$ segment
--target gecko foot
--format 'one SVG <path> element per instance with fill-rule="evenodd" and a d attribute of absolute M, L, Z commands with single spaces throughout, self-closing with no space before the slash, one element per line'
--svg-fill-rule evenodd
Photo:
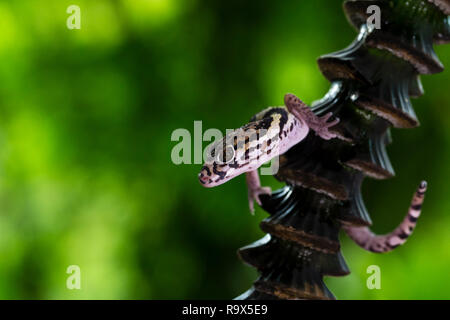
<path fill-rule="evenodd" d="M 249 207 L 251 214 L 254 214 L 254 201 L 256 201 L 258 205 L 262 205 L 261 200 L 260 202 L 259 196 L 262 194 L 266 194 L 271 195 L 272 192 L 270 187 L 258 187 L 260 188 L 253 189 L 249 189 L 248 191 L 248 195 Z"/>
<path fill-rule="evenodd" d="M 327 122 L 333 114 L 330 112 L 328 113 L 322 117 L 316 117 L 315 121 L 313 121 L 309 125 L 311 129 L 315 131 L 317 135 L 321 137 L 323 139 L 328 140 L 336 137 L 336 134 L 329 132 L 329 128 L 334 126 L 341 121 L 337 118 L 331 122 Z"/>
<path fill-rule="evenodd" d="M 299 98 L 292 94 L 285 94 L 285 103 L 289 111 L 300 120 L 305 122 L 307 126 L 323 139 L 328 140 L 336 137 L 336 134 L 330 132 L 329 128 L 336 125 L 340 121 L 337 118 L 330 122 L 326 122 L 331 118 L 333 114 L 331 112 L 321 117 L 316 116 L 312 110 L 302 101 Z"/>

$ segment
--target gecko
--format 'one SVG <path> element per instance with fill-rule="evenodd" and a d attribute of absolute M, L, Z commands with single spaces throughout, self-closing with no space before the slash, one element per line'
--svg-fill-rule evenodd
<path fill-rule="evenodd" d="M 311 129 L 322 138 L 327 140 L 336 137 L 327 129 L 339 123 L 339 119 L 327 122 L 332 116 L 331 112 L 322 117 L 317 117 L 308 106 L 293 94 L 286 94 L 284 100 L 286 106 L 276 107 L 270 107 L 253 116 L 248 124 L 227 134 L 224 138 L 210 146 L 206 152 L 208 157 L 199 174 L 199 182 L 206 187 L 212 187 L 220 185 L 241 174 L 246 172 L 246 180 L 248 187 L 248 197 L 250 212 L 254 213 L 254 201 L 261 205 L 259 194 L 271 194 L 270 188 L 261 186 L 257 169 L 266 162 L 284 153 L 306 137 Z"/>
<path fill-rule="evenodd" d="M 333 115 L 332 111 L 321 117 L 314 114 L 310 107 L 293 94 L 286 94 L 284 98 L 285 106 L 270 107 L 258 113 L 250 119 L 249 123 L 228 133 L 220 140 L 210 145 L 206 151 L 206 160 L 198 175 L 199 182 L 206 188 L 218 186 L 240 175 L 245 173 L 248 192 L 248 202 L 250 213 L 254 214 L 254 202 L 261 206 L 262 204 L 259 196 L 263 194 L 271 195 L 271 187 L 262 187 L 257 169 L 265 163 L 284 153 L 297 144 L 304 140 L 311 130 L 322 139 L 329 140 L 337 136 L 328 129 L 339 123 L 339 118 L 328 121 Z M 359 227 L 343 225 L 343 229 L 355 243 L 367 250 L 374 252 L 387 252 L 404 243 L 411 234 L 419 217 L 427 185 L 424 180 L 415 193 L 407 215 L 399 226 L 389 234 L 381 236 L 374 235 L 368 227 Z"/>

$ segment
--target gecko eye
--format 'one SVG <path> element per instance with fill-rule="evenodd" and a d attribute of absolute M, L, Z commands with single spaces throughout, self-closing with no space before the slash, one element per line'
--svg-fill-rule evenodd
<path fill-rule="evenodd" d="M 205 163 L 210 164 L 211 164 L 215 161 L 215 157 L 217 152 L 216 151 L 216 145 L 210 145 L 205 149 L 204 156 Z"/>
<path fill-rule="evenodd" d="M 230 145 L 226 145 L 223 149 L 224 150 L 218 150 L 217 158 L 217 162 L 223 164 L 227 164 L 233 161 L 234 160 L 235 152 L 234 148 Z"/>

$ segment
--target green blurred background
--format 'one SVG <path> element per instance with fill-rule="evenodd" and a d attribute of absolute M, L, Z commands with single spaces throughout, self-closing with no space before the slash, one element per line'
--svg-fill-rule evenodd
<path fill-rule="evenodd" d="M 0 299 L 135 299 L 232 298 L 246 290 L 257 276 L 255 270 L 238 261 L 235 250 L 262 237 L 258 224 L 266 215 L 259 207 L 254 217 L 248 213 L 244 178 L 240 177 L 214 189 L 203 189 L 197 181 L 198 164 L 176 166 L 171 161 L 171 150 L 177 143 L 170 140 L 173 130 L 184 127 L 193 133 L 193 120 L 203 120 L 203 128 L 237 128 L 265 106 L 282 104 L 284 93 L 293 92 L 309 103 L 319 98 L 327 91 L 329 84 L 320 73 L 315 61 L 319 55 L 345 48 L 357 34 L 346 21 L 341 8 L 342 1 L 331 0 L 307 1 L 115 0 L 107 0 L 0 1 Z M 426 178 L 430 186 L 423 213 L 413 237 L 407 243 L 390 254 L 378 255 L 365 252 L 342 235 L 342 250 L 352 272 L 348 277 L 325 279 L 328 285 L 339 299 L 449 299 L 450 269 L 450 200 L 448 184 L 450 179 L 450 46 L 436 47 L 439 57 L 449 70 L 422 78 L 426 94 L 413 102 L 422 126 L 413 130 L 393 130 L 394 142 L 388 149 L 397 177 L 384 181 L 365 180 L 363 187 L 366 204 L 374 222 L 373 231 L 384 233 L 395 227 L 405 214 L 413 191 L 420 180 Z M 373 263 L 381 267 L 381 290 L 368 290 L 366 268 Z M 72 3 L 81 7 L 81 30 L 68 30 L 66 9 Z M 81 269 L 81 290 L 67 290 L 68 265 L 79 265 Z M 281 186 L 271 177 L 263 177 L 263 183 L 274 188 Z"/>

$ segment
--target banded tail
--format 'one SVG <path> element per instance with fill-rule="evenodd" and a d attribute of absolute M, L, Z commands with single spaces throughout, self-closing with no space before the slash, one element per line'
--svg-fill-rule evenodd
<path fill-rule="evenodd" d="M 388 252 L 405 243 L 408 238 L 412 233 L 417 223 L 417 221 L 420 215 L 425 193 L 427 188 L 427 184 L 426 181 L 422 181 L 419 186 L 414 195 L 407 215 L 397 228 L 389 234 L 379 236 L 372 233 L 368 227 L 357 227 L 343 226 L 343 228 L 349 237 L 357 244 L 364 249 L 372 252 L 379 253 Z"/>

